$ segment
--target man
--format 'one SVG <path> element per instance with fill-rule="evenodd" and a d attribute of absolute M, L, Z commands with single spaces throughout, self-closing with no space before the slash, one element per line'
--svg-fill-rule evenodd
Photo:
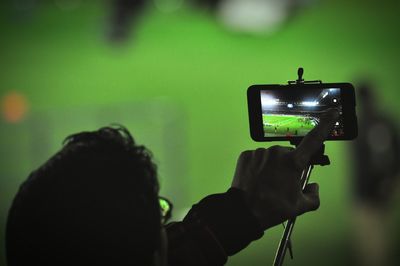
<path fill-rule="evenodd" d="M 359 88 L 359 102 L 360 106 L 359 119 L 359 136 L 352 146 L 352 153 L 354 162 L 353 185 L 353 198 L 354 240 L 356 265 L 370 266 L 381 265 L 395 265 L 396 263 L 391 260 L 390 251 L 393 239 L 390 232 L 394 230 L 394 225 L 391 216 L 399 187 L 400 169 L 400 141 L 396 123 L 385 113 L 379 107 L 379 98 L 374 92 L 372 84 L 364 83 Z"/>
<path fill-rule="evenodd" d="M 149 152 L 145 147 L 136 145 L 126 128 L 105 128 L 92 132 L 84 132 L 67 137 L 63 148 L 39 169 L 33 172 L 17 193 L 9 213 L 6 240 L 8 266 L 23 265 L 122 265 L 219 266 L 225 264 L 228 257 L 240 251 L 252 241 L 260 238 L 265 230 L 293 217 L 318 208 L 319 204 L 318 188 L 317 184 L 310 184 L 302 192 L 299 179 L 301 172 L 329 134 L 338 115 L 337 110 L 330 110 L 321 118 L 321 123 L 305 137 L 297 149 L 275 146 L 269 148 L 243 152 L 239 157 L 231 188 L 225 193 L 210 195 L 194 205 L 182 222 L 173 223 L 164 227 L 161 222 L 164 213 L 160 210 L 156 169 Z"/>

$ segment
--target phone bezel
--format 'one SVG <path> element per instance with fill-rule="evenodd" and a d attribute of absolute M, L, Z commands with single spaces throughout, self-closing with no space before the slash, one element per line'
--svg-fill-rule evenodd
<path fill-rule="evenodd" d="M 348 83 L 326 83 L 314 84 L 300 83 L 301 84 L 278 85 L 280 84 L 260 85 L 253 85 L 249 87 L 247 91 L 248 109 L 250 128 L 250 135 L 253 140 L 258 142 L 273 141 L 292 141 L 301 140 L 304 136 L 293 136 L 289 137 L 285 136 L 273 137 L 265 137 L 264 134 L 262 119 L 262 112 L 260 94 L 260 90 L 270 90 L 283 89 L 287 90 L 300 89 L 312 89 L 339 88 L 341 89 L 341 100 L 342 104 L 343 120 L 345 132 L 345 136 L 335 137 L 331 136 L 326 140 L 351 140 L 357 137 L 357 120 L 355 108 L 356 105 L 354 88 L 352 84 Z"/>

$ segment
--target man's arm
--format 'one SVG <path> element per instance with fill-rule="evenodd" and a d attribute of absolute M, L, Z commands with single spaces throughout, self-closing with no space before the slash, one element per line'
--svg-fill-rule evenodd
<path fill-rule="evenodd" d="M 261 238 L 263 234 L 263 230 L 255 217 L 247 206 L 244 196 L 244 192 L 238 189 L 232 188 L 226 192 L 218 194 L 209 195 L 193 206 L 182 222 L 174 223 L 167 225 L 169 261 L 169 266 L 190 266 L 195 265 L 208 266 L 213 265 L 217 266 L 224 265 L 228 257 L 238 252 L 244 248 L 252 241 Z"/>

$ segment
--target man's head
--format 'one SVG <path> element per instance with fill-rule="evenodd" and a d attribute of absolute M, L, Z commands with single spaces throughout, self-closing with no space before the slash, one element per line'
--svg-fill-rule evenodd
<path fill-rule="evenodd" d="M 8 266 L 19 265 L 107 265 L 150 265 L 153 259 L 153 255 L 160 243 L 160 208 L 158 200 L 158 184 L 155 167 L 150 153 L 145 147 L 136 145 L 128 131 L 122 127 L 114 128 L 106 127 L 93 132 L 83 132 L 67 137 L 61 150 L 42 166 L 31 174 L 21 187 L 15 198 L 9 213 L 6 240 Z"/>

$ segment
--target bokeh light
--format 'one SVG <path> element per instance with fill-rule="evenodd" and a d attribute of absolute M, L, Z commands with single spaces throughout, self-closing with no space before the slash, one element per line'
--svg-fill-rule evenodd
<path fill-rule="evenodd" d="M 10 91 L 12 92 L 9 92 L 2 98 L 1 103 L 2 117 L 8 122 L 12 123 L 16 123 L 21 121 L 26 117 L 28 109 L 28 105 L 27 100 L 24 95 L 20 93 L 15 91 Z"/>

